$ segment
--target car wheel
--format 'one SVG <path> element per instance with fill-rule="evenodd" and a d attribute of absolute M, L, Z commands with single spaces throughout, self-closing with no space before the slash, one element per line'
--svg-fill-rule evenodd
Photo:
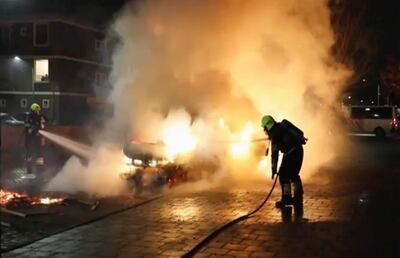
<path fill-rule="evenodd" d="M 375 134 L 377 138 L 384 138 L 386 134 L 385 133 L 384 129 L 382 127 L 378 127 L 374 130 L 374 134 Z"/>

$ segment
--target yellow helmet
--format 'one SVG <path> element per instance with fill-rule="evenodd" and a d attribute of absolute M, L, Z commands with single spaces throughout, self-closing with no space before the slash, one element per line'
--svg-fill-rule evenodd
<path fill-rule="evenodd" d="M 263 116 L 261 121 L 262 127 L 264 127 L 268 129 L 269 131 L 272 128 L 275 123 L 275 121 L 272 116 L 268 115 L 264 115 L 266 116 Z"/>
<path fill-rule="evenodd" d="M 30 108 L 31 108 L 32 111 L 40 111 L 41 109 L 40 105 L 36 103 L 33 103 Z"/>

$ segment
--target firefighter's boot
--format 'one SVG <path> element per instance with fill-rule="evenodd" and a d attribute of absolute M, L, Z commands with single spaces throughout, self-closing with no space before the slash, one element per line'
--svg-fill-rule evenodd
<path fill-rule="evenodd" d="M 295 208 L 302 209 L 303 207 L 303 188 L 301 180 L 299 179 L 300 180 L 296 181 L 293 183 L 294 187 L 294 191 L 293 204 Z"/>
<path fill-rule="evenodd" d="M 286 208 L 284 207 L 292 204 L 291 189 L 291 184 L 289 183 L 285 183 L 281 185 L 282 191 L 282 196 L 281 200 L 276 202 L 275 205 L 276 208 Z"/>

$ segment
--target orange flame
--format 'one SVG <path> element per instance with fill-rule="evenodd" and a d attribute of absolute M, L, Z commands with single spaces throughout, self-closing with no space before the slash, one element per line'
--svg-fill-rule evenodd
<path fill-rule="evenodd" d="M 7 191 L 7 190 L 0 189 L 0 202 L 1 206 L 5 206 L 9 203 L 15 200 L 23 198 L 30 201 L 31 204 L 34 205 L 42 204 L 45 205 L 56 204 L 60 204 L 65 200 L 62 198 L 48 198 L 50 197 L 40 198 L 36 197 L 32 198 L 25 194 L 21 194 L 16 192 Z"/>
<path fill-rule="evenodd" d="M 7 191 L 2 189 L 0 189 L 0 203 L 3 207 L 4 206 L 11 201 L 16 198 L 22 198 L 27 196 L 25 195 L 14 192 Z"/>

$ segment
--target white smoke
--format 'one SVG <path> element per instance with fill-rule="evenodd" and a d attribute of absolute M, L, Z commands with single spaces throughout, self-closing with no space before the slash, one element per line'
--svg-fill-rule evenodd
<path fill-rule="evenodd" d="M 64 192 L 73 194 L 83 192 L 96 197 L 111 196 L 122 194 L 128 190 L 128 186 L 126 181 L 119 175 L 123 168 L 122 156 L 121 151 L 115 150 L 111 148 L 102 148 L 93 151 L 92 155 L 87 164 L 83 164 L 82 160 L 74 156 L 69 159 L 62 169 L 46 186 L 46 190 Z"/>
<path fill-rule="evenodd" d="M 184 108 L 192 120 L 191 126 L 195 129 L 198 122 L 204 125 L 205 131 L 210 132 L 199 136 L 208 157 L 217 155 L 221 166 L 228 170 L 238 166 L 234 160 L 227 159 L 224 154 L 230 145 L 220 143 L 238 135 L 249 120 L 260 130 L 253 137 L 262 137 L 260 119 L 263 114 L 271 114 L 278 120 L 286 118 L 302 128 L 310 140 L 306 147 L 305 174 L 332 160 L 343 144 L 337 118 L 337 100 L 349 72 L 332 58 L 330 52 L 334 39 L 330 24 L 330 16 L 326 1 L 267 1 L 232 1 L 192 0 L 184 1 L 171 0 L 135 2 L 127 6 L 115 23 L 113 29 L 122 41 L 114 56 L 112 78 L 114 89 L 111 99 L 115 106 L 116 114 L 113 124 L 124 124 L 128 116 L 133 136 L 147 139 L 149 131 L 156 141 L 157 131 L 164 118 L 171 120 L 170 110 Z M 223 118 L 229 130 L 223 135 L 213 127 L 219 118 Z M 248 162 L 243 171 L 254 171 L 261 151 Z"/>
<path fill-rule="evenodd" d="M 244 0 L 177 0 L 149 1 L 135 1 L 127 5 L 111 27 L 112 35 L 117 35 L 120 42 L 114 53 L 111 78 L 113 89 L 110 100 L 114 106 L 114 116 L 101 135 L 101 139 L 110 138 L 126 140 L 132 138 L 155 142 L 165 140 L 165 132 L 172 126 L 178 124 L 185 129 L 185 136 L 190 135 L 197 139 L 194 155 L 183 161 L 201 177 L 211 170 L 220 172 L 212 179 L 217 181 L 229 177 L 243 179 L 265 176 L 267 167 L 263 165 L 264 173 L 260 173 L 260 160 L 268 142 L 253 144 L 249 155 L 239 158 L 232 156 L 230 152 L 233 142 L 240 140 L 248 124 L 252 123 L 252 138 L 265 137 L 260 126 L 260 119 L 263 114 L 270 114 L 278 120 L 285 118 L 302 128 L 310 141 L 306 146 L 303 175 L 309 175 L 321 166 L 327 164 L 344 146 L 337 117 L 337 100 L 349 72 L 332 58 L 330 53 L 334 40 L 330 24 L 330 16 L 327 1 L 303 0 L 289 0 L 285 1 L 267 0 L 252 1 Z M 81 188 L 96 192 L 97 184 L 81 183 L 92 179 L 98 167 L 90 162 L 87 179 L 82 173 L 83 180 L 73 180 Z M 76 161 L 72 161 L 64 167 L 64 171 L 75 171 Z M 105 153 L 98 153 L 100 163 L 106 159 Z M 129 135 L 125 134 L 128 126 Z"/>

